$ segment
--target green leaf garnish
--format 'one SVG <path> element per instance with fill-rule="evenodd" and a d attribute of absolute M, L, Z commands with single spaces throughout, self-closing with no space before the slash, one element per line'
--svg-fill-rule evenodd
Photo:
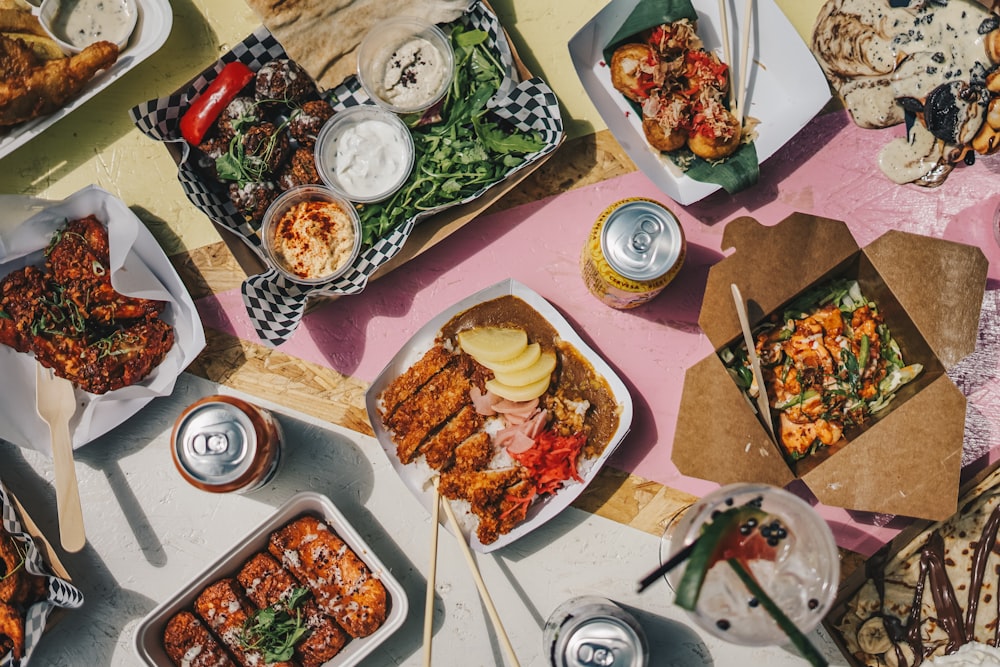
<path fill-rule="evenodd" d="M 257 611 L 247 620 L 239 634 L 240 645 L 245 649 L 260 651 L 268 664 L 290 660 L 293 656 L 295 647 L 308 636 L 309 630 L 305 625 L 299 608 L 308 593 L 307 589 L 299 587 L 293 590 L 288 599 Z"/>

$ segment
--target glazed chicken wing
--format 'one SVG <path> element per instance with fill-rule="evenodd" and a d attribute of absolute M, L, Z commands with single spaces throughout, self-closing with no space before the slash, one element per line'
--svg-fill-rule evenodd
<path fill-rule="evenodd" d="M 1 65 L 3 75 L 0 79 L 0 127 L 14 125 L 56 111 L 79 93 L 99 71 L 106 69 L 116 62 L 120 50 L 114 43 L 103 41 L 89 45 L 78 54 L 65 58 L 51 60 L 33 67 L 24 67 L 24 62 L 20 60 L 25 54 L 17 47 L 11 47 L 9 42 L 14 41 L 0 35 L 0 53 L 15 53 L 19 59 L 16 66 L 11 68 Z"/>

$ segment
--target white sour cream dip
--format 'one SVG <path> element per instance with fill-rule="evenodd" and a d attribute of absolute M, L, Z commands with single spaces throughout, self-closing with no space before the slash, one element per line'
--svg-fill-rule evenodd
<path fill-rule="evenodd" d="M 98 41 L 109 41 L 122 46 L 128 39 L 135 25 L 136 19 L 134 3 L 123 0 L 66 0 L 61 2 L 51 21 L 51 27 L 53 34 L 66 43 L 79 48 L 83 48 Z"/>
<path fill-rule="evenodd" d="M 349 199 L 361 199 L 370 200 L 391 193 L 408 175 L 411 165 L 411 150 L 405 128 L 378 118 L 367 118 L 347 125 L 322 149 L 328 152 L 323 161 L 333 173 L 334 179 Z"/>

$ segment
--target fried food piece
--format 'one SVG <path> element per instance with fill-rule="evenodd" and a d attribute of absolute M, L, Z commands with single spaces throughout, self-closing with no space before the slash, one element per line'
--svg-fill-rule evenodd
<path fill-rule="evenodd" d="M 441 474 L 439 488 L 441 494 L 452 500 L 464 500 L 469 502 L 471 511 L 479 520 L 477 528 L 477 536 L 480 542 L 485 545 L 496 541 L 501 533 L 502 513 L 501 507 L 510 490 L 525 480 L 523 468 L 517 467 L 483 470 L 461 470 L 456 467 Z"/>
<path fill-rule="evenodd" d="M 741 140 L 742 126 L 738 119 L 717 99 L 713 98 L 704 101 L 697 109 L 694 125 L 687 141 L 688 148 L 696 155 L 708 161 L 717 161 L 729 156 L 739 147 Z"/>
<path fill-rule="evenodd" d="M 449 468 L 453 463 L 457 447 L 465 440 L 471 436 L 482 426 L 483 420 L 470 403 L 465 406 L 428 440 L 422 449 L 427 463 L 436 470 L 443 470 Z"/>
<path fill-rule="evenodd" d="M 0 648 L 7 644 L 15 660 L 20 660 L 24 654 L 24 619 L 18 610 L 9 604 L 0 601 L 0 639 L 6 638 L 6 642 L 0 640 Z"/>
<path fill-rule="evenodd" d="M 464 405 L 469 402 L 471 362 L 466 355 L 456 355 L 454 361 L 432 378 L 412 396 L 404 402 L 394 414 L 387 420 L 387 425 L 396 433 L 397 455 L 404 464 L 411 462 L 427 436 L 441 425 Z"/>
<path fill-rule="evenodd" d="M 650 45 L 641 43 L 629 43 L 620 47 L 613 53 L 610 65 L 610 70 L 612 85 L 620 92 L 628 98 L 636 102 L 641 102 L 646 99 L 653 88 L 662 83 L 662 78 L 659 73 L 659 59 L 655 50 Z"/>
<path fill-rule="evenodd" d="M 280 609 L 300 586 L 299 582 L 268 553 L 261 552 L 253 556 L 243 567 L 237 575 L 237 579 L 243 587 L 249 599 L 259 608 L 275 607 Z M 310 632 L 295 648 L 296 656 L 303 667 L 319 667 L 337 655 L 349 640 L 349 636 L 328 616 L 322 613 L 314 598 L 308 597 L 291 614 L 301 613 Z"/>
<path fill-rule="evenodd" d="M 457 470 L 476 470 L 483 469 L 490 461 L 494 454 L 489 434 L 485 432 L 479 432 L 466 439 L 455 448 L 454 465 Z"/>
<path fill-rule="evenodd" d="M 331 104 L 324 99 L 306 101 L 298 108 L 293 111 L 289 119 L 289 133 L 297 141 L 300 147 L 312 150 L 319 132 L 323 126 L 334 114 L 334 110 Z"/>
<path fill-rule="evenodd" d="M 642 128 L 648 142 L 656 149 L 665 152 L 674 151 L 684 146 L 688 138 L 687 124 L 691 108 L 689 101 L 680 94 L 658 90 L 653 92 L 643 104 L 643 115 Z"/>
<path fill-rule="evenodd" d="M 321 181 L 316 168 L 315 158 L 312 149 L 300 147 L 292 152 L 291 156 L 281 168 L 276 177 L 277 183 L 280 189 L 285 190 L 301 185 L 315 184 Z"/>
<path fill-rule="evenodd" d="M 12 272 L 0 280 L 0 342 L 20 352 L 24 352 L 30 349 L 32 334 L 32 323 L 36 321 L 43 312 L 42 301 L 48 290 L 43 274 L 36 267 L 28 266 L 16 271 Z"/>
<path fill-rule="evenodd" d="M 386 588 L 352 549 L 322 521 L 315 517 L 306 515 L 270 535 L 269 551 L 301 582 L 309 588 L 321 609 L 330 616 L 353 637 L 365 637 L 381 627 L 386 618 L 388 604 Z"/>
<path fill-rule="evenodd" d="M 27 601 L 31 583 L 30 578 L 24 566 L 25 555 L 23 547 L 5 530 L 0 527 L 0 571 L 0 602 L 18 605 Z"/>
<path fill-rule="evenodd" d="M 384 421 L 393 414 L 400 404 L 412 395 L 432 377 L 444 368 L 454 355 L 443 346 L 439 344 L 431 348 L 423 357 L 390 383 L 380 397 L 381 406 L 379 410 Z"/>
<path fill-rule="evenodd" d="M 293 667 L 293 663 L 286 661 L 275 663 L 265 663 L 263 654 L 255 649 L 244 648 L 241 641 L 242 629 L 255 610 L 243 594 L 235 578 L 225 578 L 214 583 L 206 588 L 195 600 L 194 607 L 197 614 L 219 638 L 241 665 L 248 667 L 267 664 L 285 667 Z"/>
<path fill-rule="evenodd" d="M 164 631 L 163 640 L 164 649 L 176 667 L 237 667 L 224 649 L 198 618 L 188 611 L 182 611 L 169 619 Z"/>
<path fill-rule="evenodd" d="M 69 221 L 64 229 L 56 235 L 49 247 L 46 260 L 46 266 L 55 282 L 62 286 L 62 294 L 73 303 L 83 319 L 109 323 L 119 320 L 154 317 L 165 309 L 165 302 L 121 295 L 112 287 L 110 272 L 110 251 L 107 228 L 92 215 L 85 218 Z"/>
<path fill-rule="evenodd" d="M 0 127 L 13 125 L 54 112 L 79 93 L 99 71 L 106 69 L 116 62 L 120 51 L 116 44 L 102 40 L 88 46 L 79 53 L 70 57 L 48 61 L 39 66 L 35 66 L 22 73 L 0 77 Z M 15 41 L 0 36 L 0 43 Z M 9 45 L 2 45 L 0 49 L 10 51 Z M 25 44 L 24 49 L 31 52 Z"/>

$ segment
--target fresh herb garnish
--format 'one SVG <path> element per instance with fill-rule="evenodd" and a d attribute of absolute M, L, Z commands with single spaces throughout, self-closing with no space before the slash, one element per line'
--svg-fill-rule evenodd
<path fill-rule="evenodd" d="M 456 25 L 451 36 L 455 52 L 455 76 L 440 109 L 441 123 L 420 125 L 412 129 L 415 151 L 414 168 L 408 180 L 393 196 L 382 202 L 365 205 L 360 212 L 364 245 L 369 246 L 402 222 L 420 213 L 459 201 L 500 180 L 525 160 L 524 155 L 541 150 L 546 144 L 536 133 L 509 131 L 488 116 L 488 104 L 502 84 L 504 68 L 486 44 L 488 34 L 481 30 L 469 30 Z"/>
<path fill-rule="evenodd" d="M 247 620 L 239 634 L 239 642 L 244 649 L 260 651 L 263 655 L 265 662 L 270 663 L 286 661 L 292 658 L 296 646 L 308 636 L 309 630 L 304 623 L 300 607 L 308 592 L 306 588 L 296 587 L 292 592 L 288 599 L 257 611 Z"/>

